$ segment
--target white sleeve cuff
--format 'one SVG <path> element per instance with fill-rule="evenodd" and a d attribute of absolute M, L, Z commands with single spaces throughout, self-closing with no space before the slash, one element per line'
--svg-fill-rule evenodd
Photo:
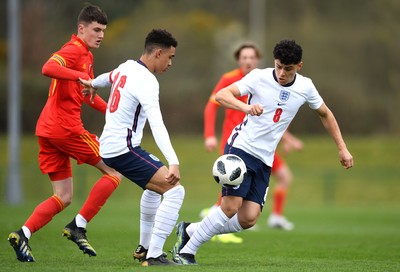
<path fill-rule="evenodd" d="M 98 88 L 109 87 L 111 86 L 110 77 L 110 73 L 105 73 L 96 77 L 92 82 L 92 87 L 96 89 Z"/>

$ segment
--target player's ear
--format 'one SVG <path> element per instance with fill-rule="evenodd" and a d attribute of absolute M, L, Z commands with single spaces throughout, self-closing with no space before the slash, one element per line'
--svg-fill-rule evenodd
<path fill-rule="evenodd" d="M 161 48 L 157 48 L 155 51 L 155 55 L 157 59 L 158 58 L 160 57 L 162 53 L 162 49 Z"/>
<path fill-rule="evenodd" d="M 80 23 L 79 23 L 77 27 L 78 34 L 83 34 L 83 33 L 85 26 L 84 24 Z"/>
<path fill-rule="evenodd" d="M 296 66 L 298 67 L 297 71 L 301 70 L 303 65 L 303 61 L 302 61 Z"/>

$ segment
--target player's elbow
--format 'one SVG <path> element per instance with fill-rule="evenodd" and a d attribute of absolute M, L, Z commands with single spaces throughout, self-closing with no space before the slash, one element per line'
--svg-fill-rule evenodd
<path fill-rule="evenodd" d="M 225 99 L 225 95 L 226 89 L 224 89 L 226 88 L 222 89 L 218 92 L 217 93 L 215 97 L 215 99 L 218 103 L 223 104 L 223 103 Z"/>
<path fill-rule="evenodd" d="M 48 69 L 46 65 L 45 64 L 42 68 L 42 75 L 47 76 L 48 76 Z"/>
<path fill-rule="evenodd" d="M 43 65 L 42 70 L 42 75 L 49 77 L 52 77 L 52 70 L 51 65 L 47 62 Z"/>

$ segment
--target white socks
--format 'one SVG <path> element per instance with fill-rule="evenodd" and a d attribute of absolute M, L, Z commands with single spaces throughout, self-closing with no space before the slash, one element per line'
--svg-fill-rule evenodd
<path fill-rule="evenodd" d="M 148 249 L 153 231 L 154 224 L 156 212 L 160 205 L 161 201 L 161 195 L 155 192 L 149 190 L 145 190 L 142 195 L 140 205 L 140 239 L 139 244 L 143 246 L 144 248 Z"/>
<path fill-rule="evenodd" d="M 26 238 L 29 240 L 31 236 L 31 231 L 26 226 L 22 226 L 22 229 Z"/>
<path fill-rule="evenodd" d="M 163 195 L 163 199 L 156 212 L 154 221 L 154 225 L 148 249 L 147 258 L 155 258 L 160 256 L 163 252 L 163 247 L 167 238 L 171 233 L 174 228 L 176 223 L 179 216 L 179 211 L 182 205 L 185 193 L 184 187 L 180 185 L 173 188 L 168 191 Z M 141 244 L 145 247 L 146 249 L 145 245 Z"/>
<path fill-rule="evenodd" d="M 197 251 L 203 243 L 208 242 L 215 234 L 220 234 L 222 229 L 229 219 L 223 212 L 219 206 L 214 212 L 210 213 L 199 223 L 194 224 L 190 224 L 187 229 L 188 234 L 190 239 L 183 249 L 179 253 L 186 253 L 195 255 Z M 197 229 L 193 232 L 193 228 Z M 190 237 L 190 231 L 192 234 Z"/>
<path fill-rule="evenodd" d="M 227 221 L 227 222 L 220 231 L 219 235 L 220 234 L 233 233 L 242 231 L 243 229 L 238 220 L 238 217 L 237 212 L 232 218 Z"/>
<path fill-rule="evenodd" d="M 87 224 L 87 220 L 81 215 L 79 213 L 75 218 L 75 222 L 77 226 L 77 227 L 86 229 Z"/>

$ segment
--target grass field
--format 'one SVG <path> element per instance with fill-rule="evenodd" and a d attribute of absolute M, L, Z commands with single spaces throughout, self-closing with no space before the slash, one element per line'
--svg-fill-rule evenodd
<path fill-rule="evenodd" d="M 143 268 L 130 257 L 138 242 L 139 210 L 138 206 L 141 190 L 126 179 L 98 215 L 88 226 L 88 236 L 99 256 L 92 258 L 82 254 L 75 245 L 61 236 L 61 229 L 72 219 L 83 203 L 93 181 L 100 175 L 86 166 L 75 168 L 75 194 L 74 203 L 33 236 L 30 242 L 37 263 L 21 263 L 16 260 L 15 255 L 7 240 L 8 233 L 19 228 L 29 215 L 36 204 L 51 194 L 51 189 L 46 176 L 41 175 L 36 163 L 37 145 L 34 138 L 27 137 L 22 140 L 22 177 L 26 202 L 17 206 L 9 206 L 4 199 L 0 202 L 0 271 L 135 271 L 140 270 L 187 271 L 400 271 L 400 159 L 400 144 L 398 137 L 352 138 L 346 140 L 355 160 L 355 167 L 349 171 L 341 170 L 334 144 L 326 137 L 303 137 L 306 146 L 303 152 L 290 154 L 285 157 L 294 174 L 294 183 L 290 191 L 285 215 L 296 224 L 295 230 L 290 233 L 266 228 L 266 222 L 270 208 L 271 196 L 259 221 L 257 231 L 245 231 L 238 235 L 244 238 L 244 243 L 239 245 L 223 244 L 209 242 L 200 249 L 197 255 L 198 267 Z M 211 166 L 217 154 L 204 153 L 201 137 L 172 137 L 181 161 L 182 182 L 186 189 L 186 196 L 181 212 L 180 220 L 197 221 L 200 210 L 214 203 L 219 187 L 210 178 Z M 0 192 L 3 197 L 6 193 L 6 153 L 0 156 Z M 175 241 L 174 233 L 167 240 L 165 250 L 170 250 Z M 159 156 L 151 140 L 142 145 Z M 7 150 L 3 137 L 0 141 L 0 149 Z M 271 187 L 275 184 L 272 178 Z"/>

